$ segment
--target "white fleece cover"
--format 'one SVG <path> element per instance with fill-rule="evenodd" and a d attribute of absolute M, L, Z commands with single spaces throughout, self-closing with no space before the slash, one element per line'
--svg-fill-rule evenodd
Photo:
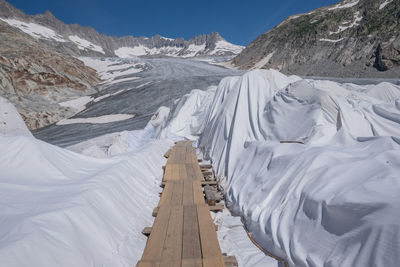
<path fill-rule="evenodd" d="M 88 155 L 105 158 L 95 159 L 44 143 L 33 138 L 11 104 L 0 104 L 0 206 L 0 264 L 6 266 L 133 266 L 141 256 L 146 240 L 140 233 L 142 228 L 152 224 L 151 211 L 157 205 L 161 168 L 165 161 L 162 155 L 174 143 L 168 139 L 196 138 L 201 136 L 200 144 L 205 147 L 225 185 L 228 203 L 235 214 L 243 216 L 252 235 L 265 249 L 287 259 L 291 266 L 396 266 L 399 261 L 399 155 L 399 109 L 398 86 L 360 86 L 322 81 L 302 80 L 296 76 L 288 77 L 275 71 L 256 70 L 242 76 L 223 79 L 216 91 L 212 88 L 206 92 L 196 90 L 181 99 L 171 111 L 162 106 L 143 130 L 105 135 L 74 146 L 69 149 Z M 278 266 L 277 262 L 262 257 L 251 245 L 237 219 L 224 215 L 215 219 L 223 231 L 218 233 L 223 251 L 236 256 L 242 266 Z M 306 144 L 280 144 L 281 140 L 298 140 Z"/>
<path fill-rule="evenodd" d="M 286 259 L 291 266 L 397 266 L 400 259 L 400 117 L 399 87 L 389 84 L 370 86 L 342 85 L 328 81 L 306 81 L 294 76 L 288 77 L 276 71 L 254 70 L 240 77 L 225 78 L 220 84 L 211 105 L 203 135 L 199 140 L 220 176 L 226 176 L 226 195 L 228 203 L 234 214 L 241 215 L 246 219 L 246 224 L 252 235 L 266 250 Z M 280 141 L 301 141 L 305 144 L 289 143 L 280 143 Z"/>
<path fill-rule="evenodd" d="M 105 146 L 110 141 L 108 148 L 110 155 L 119 154 L 112 157 L 101 159 L 89 157 L 39 141 L 31 135 L 12 104 L 0 98 L 0 182 L 0 266 L 134 266 L 141 257 L 147 238 L 141 234 L 141 229 L 153 223 L 152 210 L 158 203 L 162 170 L 161 166 L 167 161 L 162 155 L 174 144 L 169 139 L 160 140 L 154 139 L 156 127 L 147 127 L 146 130 L 132 132 L 125 135 L 124 142 L 118 142 L 119 138 L 101 137 L 80 146 L 81 150 L 92 148 L 91 154 L 101 157 Z M 123 147 L 120 143 L 131 143 L 131 146 Z M 150 124 L 157 126 L 157 120 L 152 120 Z"/>

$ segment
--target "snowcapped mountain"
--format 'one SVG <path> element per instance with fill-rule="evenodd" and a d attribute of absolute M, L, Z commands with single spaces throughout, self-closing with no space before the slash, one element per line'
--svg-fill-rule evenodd
<path fill-rule="evenodd" d="M 56 47 L 59 52 L 82 56 L 116 56 L 120 57 L 145 56 L 197 57 L 200 56 L 230 56 L 239 54 L 244 47 L 232 44 L 228 42 L 216 32 L 206 35 L 201 35 L 194 37 L 187 41 L 182 38 L 173 39 L 157 35 L 150 38 L 129 36 L 119 37 L 113 37 L 101 34 L 90 27 L 85 27 L 75 24 L 66 24 L 59 20 L 49 11 L 45 13 L 31 16 L 23 13 L 4 0 L 0 0 L 0 19 L 12 26 L 17 28 L 44 43 Z"/>
<path fill-rule="evenodd" d="M 351 77 L 365 77 L 398 78 L 400 71 L 400 0 L 345 0 L 334 5 L 317 9 L 307 13 L 291 16 L 271 30 L 263 34 L 256 39 L 233 60 L 234 65 L 244 69 L 255 68 L 274 68 L 290 74 L 318 76 Z"/>

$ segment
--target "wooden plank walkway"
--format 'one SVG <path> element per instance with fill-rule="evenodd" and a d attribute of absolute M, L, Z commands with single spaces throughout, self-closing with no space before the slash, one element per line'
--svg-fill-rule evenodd
<path fill-rule="evenodd" d="M 159 202 L 157 215 L 141 259 L 136 266 L 141 267 L 160 267 L 164 266 L 173 267 L 214 267 L 225 266 L 223 256 L 218 241 L 214 224 L 210 215 L 210 210 L 205 200 L 202 188 L 202 183 L 204 178 L 197 160 L 196 151 L 192 146 L 190 141 L 180 141 L 167 154 L 168 158 L 164 173 L 163 182 L 165 186 Z"/>

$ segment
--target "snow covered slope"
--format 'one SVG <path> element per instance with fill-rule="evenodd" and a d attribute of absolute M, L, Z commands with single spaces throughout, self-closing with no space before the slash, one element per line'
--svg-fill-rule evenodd
<path fill-rule="evenodd" d="M 386 84 L 371 86 L 342 85 L 328 81 L 303 80 L 295 76 L 288 77 L 273 70 L 266 71 L 256 70 L 239 77 L 226 78 L 220 83 L 211 106 L 200 144 L 213 161 L 219 175 L 227 177 L 227 199 L 234 213 L 242 215 L 255 239 L 267 250 L 287 260 L 291 266 L 396 266 L 400 259 L 400 201 L 398 197 L 400 190 L 399 176 L 400 170 L 400 87 Z M 280 141 L 297 141 L 304 143 L 280 143 Z"/>

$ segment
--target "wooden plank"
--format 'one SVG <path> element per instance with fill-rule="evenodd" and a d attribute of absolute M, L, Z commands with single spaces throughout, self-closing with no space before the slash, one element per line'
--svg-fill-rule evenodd
<path fill-rule="evenodd" d="M 209 210 L 212 211 L 216 212 L 221 211 L 224 209 L 224 204 L 217 204 L 214 206 L 209 206 Z"/>
<path fill-rule="evenodd" d="M 191 180 L 194 180 L 195 179 L 195 175 L 194 168 L 193 164 L 187 164 L 186 162 L 185 166 L 186 164 L 187 175 L 188 177 L 187 178 Z"/>
<path fill-rule="evenodd" d="M 142 234 L 146 236 L 149 236 L 151 234 L 152 228 L 153 227 L 146 227 L 142 230 Z"/>
<path fill-rule="evenodd" d="M 210 164 L 200 164 L 199 166 L 201 167 L 199 168 L 210 169 L 212 168 L 212 165 Z"/>
<path fill-rule="evenodd" d="M 217 185 L 218 183 L 218 182 L 214 180 L 215 181 L 207 181 L 203 180 L 202 182 L 201 180 L 201 183 L 203 186 L 208 185 Z"/>
<path fill-rule="evenodd" d="M 202 261 L 202 259 L 182 259 L 182 267 L 201 267 L 203 266 Z"/>
<path fill-rule="evenodd" d="M 158 207 L 154 209 L 153 216 L 157 216 L 152 228 L 148 228 L 145 232 L 150 234 L 140 262 L 136 266 L 145 267 L 155 266 L 178 267 L 213 267 L 224 266 L 224 260 L 219 245 L 216 233 L 217 228 L 214 224 L 211 218 L 209 208 L 205 203 L 204 195 L 202 186 L 207 185 L 216 184 L 216 181 L 205 181 L 196 154 L 196 149 L 192 147 L 191 141 L 180 141 L 166 153 L 168 157 L 167 163 L 164 170 L 164 175 L 162 185 L 164 188 Z M 223 208 L 223 205 L 216 205 L 211 209 L 216 210 Z M 204 165 L 203 169 L 210 166 Z"/>
<path fill-rule="evenodd" d="M 158 261 L 142 261 L 142 260 L 137 263 L 136 267 L 158 267 L 160 266 L 160 262 Z"/>
<path fill-rule="evenodd" d="M 203 266 L 213 266 L 215 267 L 220 266 L 224 266 L 221 250 L 218 242 L 217 235 L 214 229 L 214 225 L 209 212 L 208 206 L 204 205 L 198 205 L 197 210 L 199 226 L 201 245 L 203 261 Z"/>
<path fill-rule="evenodd" d="M 153 217 L 157 217 L 158 212 L 159 208 L 157 207 L 153 209 L 152 215 Z"/>
<path fill-rule="evenodd" d="M 172 172 L 173 164 L 167 164 L 164 171 L 163 181 L 167 181 L 172 179 Z"/>
<path fill-rule="evenodd" d="M 194 169 L 195 179 L 200 180 L 204 180 L 204 177 L 199 166 L 198 165 L 197 163 L 195 166 L 194 164 Z"/>
<path fill-rule="evenodd" d="M 171 164 L 167 164 L 165 170 L 164 177 L 163 181 L 167 182 L 168 181 L 175 181 L 179 179 L 179 168 L 180 164 L 172 163 Z"/>
<path fill-rule="evenodd" d="M 200 259 L 202 258 L 200 238 L 199 228 L 197 214 L 197 208 L 194 204 L 190 206 L 184 206 L 184 212 L 183 235 L 183 242 L 182 259 Z"/>
<path fill-rule="evenodd" d="M 233 267 L 238 266 L 238 264 L 237 260 L 235 256 L 223 256 L 224 262 L 226 267 Z"/>
<path fill-rule="evenodd" d="M 178 206 L 170 209 L 170 216 L 168 224 L 167 231 L 162 253 L 161 266 L 176 266 L 177 262 L 179 267 L 181 263 L 182 253 L 183 219 L 183 206 Z M 165 264 L 169 262 L 169 265 Z"/>
<path fill-rule="evenodd" d="M 188 178 L 187 170 L 186 168 L 186 164 L 179 164 L 179 179 L 182 180 L 187 180 Z"/>
<path fill-rule="evenodd" d="M 177 181 L 172 183 L 173 185 L 173 190 L 172 197 L 170 201 L 169 205 L 176 206 L 182 205 L 183 195 L 183 181 Z"/>
<path fill-rule="evenodd" d="M 192 205 L 194 204 L 193 187 L 193 182 L 190 180 L 185 180 L 184 183 L 183 193 L 183 197 L 182 204 L 185 205 Z"/>
<path fill-rule="evenodd" d="M 203 258 L 203 267 L 219 267 L 217 266 L 225 267 L 222 256 L 221 257 L 209 258 Z"/>
<path fill-rule="evenodd" d="M 205 204 L 205 201 L 203 192 L 202 187 L 200 181 L 196 180 L 194 181 L 193 182 L 193 200 L 194 204 Z"/>
<path fill-rule="evenodd" d="M 159 206 L 161 206 L 169 204 L 171 200 L 173 193 L 174 188 L 174 184 L 170 182 L 167 182 L 163 190 L 163 194 L 162 194 L 159 202 Z"/>
<path fill-rule="evenodd" d="M 160 267 L 181 267 L 181 260 L 177 261 L 163 261 L 160 263 Z"/>
<path fill-rule="evenodd" d="M 149 237 L 144 251 L 142 257 L 143 261 L 149 260 L 156 261 L 160 261 L 162 256 L 164 244 L 166 237 L 169 220 L 171 209 L 169 206 L 162 206 L 159 210 L 158 214 L 153 225 L 152 231 Z"/>
<path fill-rule="evenodd" d="M 171 152 L 172 148 L 170 148 L 164 155 L 165 158 L 168 158 L 171 154 Z"/>

